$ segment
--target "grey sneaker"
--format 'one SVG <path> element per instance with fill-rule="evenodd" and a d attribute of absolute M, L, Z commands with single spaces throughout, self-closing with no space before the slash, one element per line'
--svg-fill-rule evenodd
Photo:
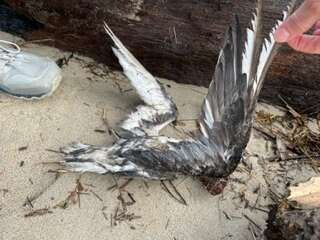
<path fill-rule="evenodd" d="M 34 54 L 23 52 L 17 44 L 3 40 L 0 40 L 0 90 L 17 97 L 31 99 L 37 99 L 49 96 L 56 90 L 61 80 L 61 71 L 54 61 L 48 58 L 34 55 Z"/>

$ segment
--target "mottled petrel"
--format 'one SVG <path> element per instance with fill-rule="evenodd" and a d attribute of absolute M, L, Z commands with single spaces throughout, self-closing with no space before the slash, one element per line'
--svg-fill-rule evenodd
<path fill-rule="evenodd" d="M 263 40 L 261 36 L 261 21 L 262 3 L 258 0 L 258 6 L 252 20 L 251 26 L 246 32 L 246 43 L 242 42 L 240 25 L 237 16 L 231 27 L 227 30 L 223 46 L 221 50 L 212 81 L 202 105 L 199 121 L 199 133 L 195 137 L 187 139 L 177 139 L 159 135 L 160 130 L 177 119 L 177 109 L 175 104 L 164 88 L 140 63 L 127 49 L 105 23 L 106 32 L 114 42 L 113 51 L 119 61 L 125 75 L 129 80 L 145 104 L 137 107 L 136 111 L 130 114 L 126 120 L 121 124 L 118 134 L 120 138 L 111 146 L 95 146 L 86 144 L 76 143 L 61 149 L 65 156 L 62 164 L 72 171 L 81 172 L 92 172 L 100 174 L 112 173 L 132 177 L 142 177 L 148 179 L 159 180 L 172 179 L 180 175 L 204 176 L 217 178 L 226 177 L 234 171 L 242 157 L 242 154 L 248 143 L 253 120 L 255 106 L 268 69 L 279 47 L 273 36 L 274 29 L 281 24 L 280 20 L 267 38 Z M 284 20 L 291 13 L 294 7 L 294 2 L 292 2 L 284 13 Z"/>

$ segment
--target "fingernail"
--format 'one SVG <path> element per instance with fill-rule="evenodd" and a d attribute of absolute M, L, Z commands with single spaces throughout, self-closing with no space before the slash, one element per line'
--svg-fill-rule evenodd
<path fill-rule="evenodd" d="M 276 31 L 274 35 L 277 42 L 284 42 L 288 41 L 289 37 L 290 37 L 290 33 L 284 28 L 280 28 L 277 30 Z"/>
<path fill-rule="evenodd" d="M 316 29 L 318 30 L 315 30 L 313 34 L 319 36 L 320 36 L 320 29 Z"/>

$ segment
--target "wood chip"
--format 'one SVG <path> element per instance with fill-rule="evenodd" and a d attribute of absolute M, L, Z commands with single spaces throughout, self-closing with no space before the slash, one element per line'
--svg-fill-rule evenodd
<path fill-rule="evenodd" d="M 301 183 L 297 186 L 290 187 L 291 194 L 290 195 L 288 199 L 289 201 L 294 202 L 296 203 L 299 208 L 307 209 L 320 208 L 320 177 L 315 177 L 313 178 L 312 178 L 308 181 L 304 183 Z"/>

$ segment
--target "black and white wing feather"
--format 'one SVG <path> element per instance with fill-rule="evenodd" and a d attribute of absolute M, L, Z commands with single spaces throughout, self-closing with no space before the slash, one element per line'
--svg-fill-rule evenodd
<path fill-rule="evenodd" d="M 269 35 L 269 38 L 265 39 L 263 43 L 262 49 L 260 54 L 258 67 L 257 70 L 257 75 L 255 85 L 253 98 L 257 100 L 259 95 L 265 78 L 268 70 L 281 45 L 275 41 L 274 34 L 276 30 L 282 23 L 284 21 L 291 15 L 294 10 L 297 1 L 295 0 L 291 0 L 287 8 L 287 10 L 283 12 L 283 17 L 282 21 L 278 20 L 276 25 L 272 30 Z M 252 108 L 254 107 L 255 103 L 253 100 L 252 104 L 253 104 Z"/>
<path fill-rule="evenodd" d="M 70 170 L 84 172 L 94 172 L 102 174 L 115 173 L 133 177 L 142 177 L 150 179 L 166 179 L 173 178 L 180 174 L 199 176 L 224 177 L 232 173 L 240 161 L 243 151 L 248 143 L 253 116 L 253 112 L 265 74 L 276 51 L 276 46 L 272 37 L 264 46 L 261 54 L 259 44 L 261 40 L 260 30 L 261 8 L 260 2 L 252 25 L 252 29 L 247 31 L 247 43 L 243 52 L 240 26 L 238 20 L 227 30 L 225 40 L 216 66 L 214 75 L 201 110 L 200 123 L 200 132 L 197 137 L 184 140 L 158 136 L 159 129 L 176 118 L 176 109 L 174 103 L 155 79 L 133 56 L 107 26 L 105 26 L 107 32 L 115 44 L 114 52 L 124 70 L 125 74 L 146 104 L 133 114 L 122 124 L 122 128 L 130 134 L 125 134 L 113 145 L 109 147 L 100 147 L 82 144 L 75 144 L 61 150 L 66 156 L 62 164 L 66 165 Z"/>

